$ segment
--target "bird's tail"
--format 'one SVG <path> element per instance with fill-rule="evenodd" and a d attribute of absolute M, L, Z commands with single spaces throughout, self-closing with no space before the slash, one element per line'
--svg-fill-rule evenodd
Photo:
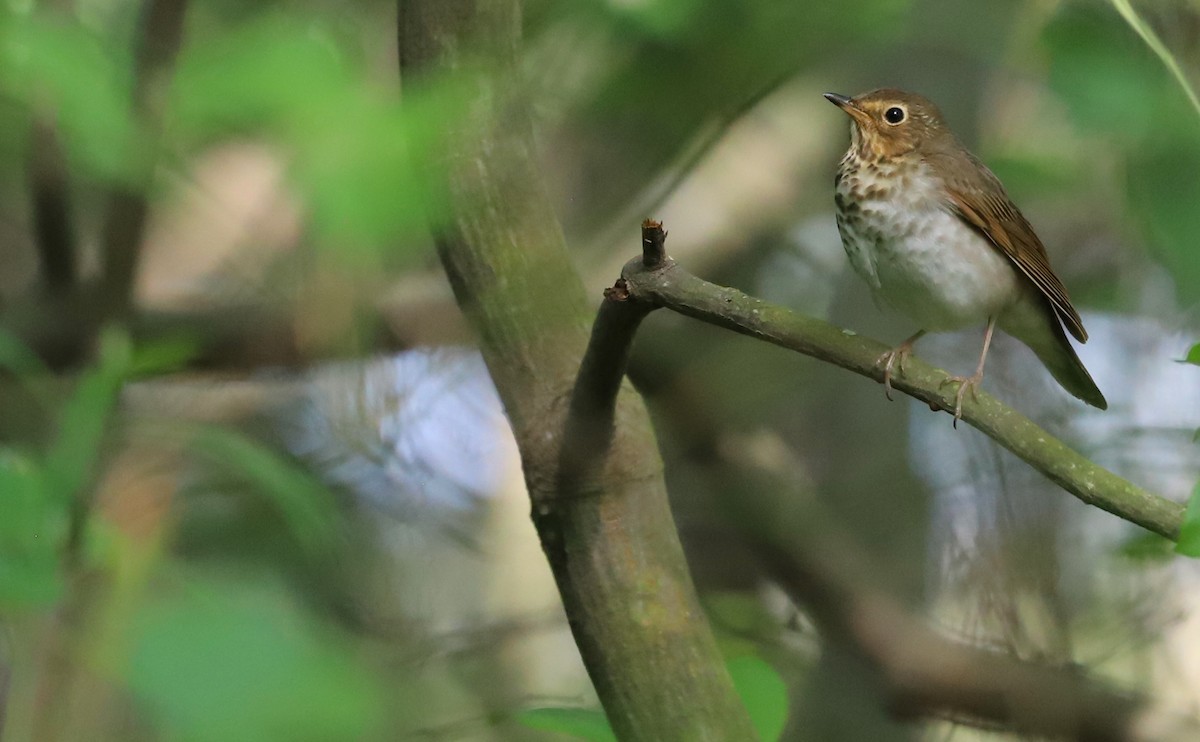
<path fill-rule="evenodd" d="M 1036 331 L 1010 332 L 1033 351 L 1063 388 L 1086 403 L 1105 411 L 1108 407 L 1106 399 L 1079 358 L 1058 319 L 1050 312 L 1045 312 L 1040 315 L 1046 319 L 1040 328 Z"/>

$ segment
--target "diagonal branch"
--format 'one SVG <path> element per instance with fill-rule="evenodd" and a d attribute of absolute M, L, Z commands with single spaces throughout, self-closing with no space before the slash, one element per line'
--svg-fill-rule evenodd
<path fill-rule="evenodd" d="M 786 474 L 760 465 L 741 475 L 784 493 L 793 513 L 749 513 L 761 504 L 734 503 L 743 520 L 751 521 L 755 548 L 768 572 L 794 601 L 808 610 L 825 640 L 845 645 L 873 671 L 890 714 L 902 719 L 947 717 L 1042 737 L 1116 742 L 1137 740 L 1194 739 L 1200 728 L 1198 720 L 1171 712 L 1145 697 L 1108 686 L 1076 668 L 1041 665 L 958 641 L 941 634 L 877 585 L 870 560 L 827 517 L 813 498 L 788 487 Z"/>
<path fill-rule="evenodd" d="M 69 179 L 64 156 L 53 117 L 46 115 L 36 116 L 32 128 L 28 172 L 35 243 L 39 260 L 40 276 L 45 288 L 57 293 L 66 292 L 74 286 L 77 279 L 76 251 L 77 242 L 69 195 Z"/>
<path fill-rule="evenodd" d="M 685 315 L 810 356 L 882 382 L 882 370 L 875 361 L 887 347 L 876 341 L 854 334 L 830 324 L 760 300 L 733 289 L 703 281 L 677 265 L 660 249 L 662 242 L 644 238 L 644 257 L 629 261 L 622 272 L 622 285 L 632 298 L 656 307 L 665 307 Z M 1145 490 L 1088 460 L 1026 417 L 983 391 L 977 399 L 965 398 L 962 419 L 1000 444 L 1082 501 L 1173 540 L 1178 540 L 1185 507 Z M 892 387 L 943 411 L 954 409 L 954 393 L 946 391 L 947 373 L 915 358 L 906 363 L 904 377 L 892 379 Z M 646 226 L 661 231 L 661 225 L 649 221 Z"/>
<path fill-rule="evenodd" d="M 878 565 L 839 524 L 808 487 L 804 466 L 793 457 L 785 444 L 768 433 L 726 434 L 715 435 L 704 467 L 706 475 L 720 490 L 737 494 L 723 498 L 723 515 L 741 531 L 743 539 L 773 581 L 812 618 L 823 640 L 848 650 L 871 675 L 863 691 L 878 694 L 878 701 L 897 719 L 950 718 L 962 723 L 1056 739 L 1130 741 L 1195 739 L 1200 732 L 1200 719 L 1157 705 L 1151 698 L 1102 682 L 1077 666 L 1056 666 L 1024 661 L 1008 654 L 971 645 L 938 631 L 925 618 L 892 595 L 880 580 Z"/>
<path fill-rule="evenodd" d="M 768 573 L 798 606 L 805 608 L 826 640 L 848 648 L 868 666 L 891 715 L 903 719 L 948 717 L 1013 731 L 1064 739 L 1125 741 L 1194 738 L 1200 726 L 1196 718 L 1170 712 L 1143 696 L 1112 687 L 1076 670 L 1032 663 L 955 640 L 939 632 L 879 585 L 878 570 L 805 487 L 803 469 L 787 455 L 785 446 L 757 437 L 721 436 L 709 442 L 705 473 L 719 490 L 738 493 L 723 499 L 728 521 L 735 524 Z M 611 401 L 616 395 L 612 375 L 624 368 L 624 354 L 641 319 L 659 305 L 638 299 L 638 286 L 624 277 L 606 295 L 593 331 L 593 340 L 575 392 L 572 417 L 593 415 L 592 425 L 611 424 Z M 643 256 L 627 265 L 626 275 L 660 271 L 663 284 L 676 287 L 682 274 L 664 254 L 665 233 L 659 223 L 647 221 L 643 226 Z M 563 445 L 596 445 L 599 439 L 568 436 Z M 607 394 L 609 405 L 597 404 Z"/>
<path fill-rule="evenodd" d="M 141 15 L 134 70 L 133 107 L 137 122 L 146 140 L 133 184 L 118 184 L 111 193 L 102 236 L 104 288 L 108 314 L 122 314 L 129 310 L 149 210 L 147 194 L 157 163 L 165 101 L 166 85 L 182 42 L 184 22 L 188 6 L 187 0 L 147 0 Z"/>

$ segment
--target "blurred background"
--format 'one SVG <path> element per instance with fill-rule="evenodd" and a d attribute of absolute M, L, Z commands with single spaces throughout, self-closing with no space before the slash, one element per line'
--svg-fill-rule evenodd
<path fill-rule="evenodd" d="M 465 92 L 455 79 L 399 85 L 394 2 L 309 0 L 0 0 L 0 658 L 4 740 L 603 740 L 592 716 L 531 714 L 530 709 L 597 707 L 530 521 L 516 450 L 497 396 L 428 240 L 427 226 L 447 205 L 423 176 L 450 126 L 467 114 Z M 832 173 L 849 140 L 847 118 L 820 95 L 901 86 L 935 99 L 958 135 L 994 170 L 1040 233 L 1092 336 L 1080 355 L 1111 403 L 1106 413 L 1087 408 L 1059 388 L 1025 347 L 1001 337 L 990 357 L 986 388 L 1110 470 L 1182 503 L 1199 481 L 1200 369 L 1183 361 L 1200 336 L 1200 113 L 1184 86 L 1200 77 L 1200 2 L 1157 0 L 1136 8 L 1180 69 L 1177 78 L 1112 3 L 1050 0 L 861 0 L 841 3 L 695 0 L 528 0 L 522 68 L 547 182 L 579 272 L 595 301 L 639 248 L 638 223 L 648 215 L 665 221 L 669 252 L 691 272 L 893 344 L 916 328 L 879 308 L 845 263 L 832 212 Z M 753 536 L 729 511 L 730 498 L 765 498 L 783 510 L 818 502 L 872 558 L 873 579 L 948 634 L 1055 666 L 1079 666 L 1191 714 L 1200 712 L 1200 569 L 1164 541 L 1077 502 L 979 434 L 903 397 L 889 405 L 877 383 L 660 311 L 642 328 L 630 374 L 650 404 L 692 573 L 721 644 L 785 739 L 973 739 L 1005 736 L 945 722 L 892 723 L 858 662 L 827 645 L 754 560 Z M 973 367 L 980 332 L 926 338 L 917 354 L 957 374 Z M 739 465 L 786 460 L 790 488 L 754 488 Z M 128 286 L 92 290 L 96 277 L 125 272 Z M 171 327 L 145 343 L 140 327 Z"/>

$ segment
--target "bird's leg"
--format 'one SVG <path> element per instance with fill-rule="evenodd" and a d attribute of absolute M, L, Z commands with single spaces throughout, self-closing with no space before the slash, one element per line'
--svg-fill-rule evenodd
<path fill-rule="evenodd" d="M 957 390 L 953 426 L 957 428 L 957 422 L 962 416 L 962 405 L 965 393 L 970 390 L 973 399 L 977 399 L 977 390 L 983 380 L 986 359 L 996 323 L 996 317 L 990 317 L 985 332 L 982 350 L 976 372 L 970 377 L 952 376 L 941 382 L 940 386 L 955 383 L 959 385 Z"/>
<path fill-rule="evenodd" d="M 893 368 L 897 369 L 902 376 L 904 372 L 904 362 L 912 353 L 914 344 L 925 334 L 926 330 L 921 330 L 905 340 L 898 346 L 880 355 L 875 362 L 877 366 L 883 365 L 883 383 L 888 401 L 892 400 L 892 390 L 890 382 Z"/>

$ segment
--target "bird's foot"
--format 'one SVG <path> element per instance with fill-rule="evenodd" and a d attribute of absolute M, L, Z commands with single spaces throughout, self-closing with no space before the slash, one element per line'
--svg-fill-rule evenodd
<path fill-rule="evenodd" d="M 894 368 L 902 376 L 904 372 L 904 363 L 912 354 L 913 348 L 911 343 L 906 341 L 899 346 L 883 353 L 876 360 L 875 365 L 883 367 L 883 383 L 886 397 L 889 401 L 893 400 L 892 393 L 891 380 Z"/>
<path fill-rule="evenodd" d="M 970 377 L 960 376 L 952 376 L 942 381 L 938 387 L 942 387 L 951 384 L 958 384 L 955 400 L 954 419 L 953 426 L 957 428 L 957 423 L 962 417 L 962 407 L 964 396 L 969 390 L 973 400 L 977 400 L 977 393 L 983 379 L 983 372 L 978 372 Z"/>

